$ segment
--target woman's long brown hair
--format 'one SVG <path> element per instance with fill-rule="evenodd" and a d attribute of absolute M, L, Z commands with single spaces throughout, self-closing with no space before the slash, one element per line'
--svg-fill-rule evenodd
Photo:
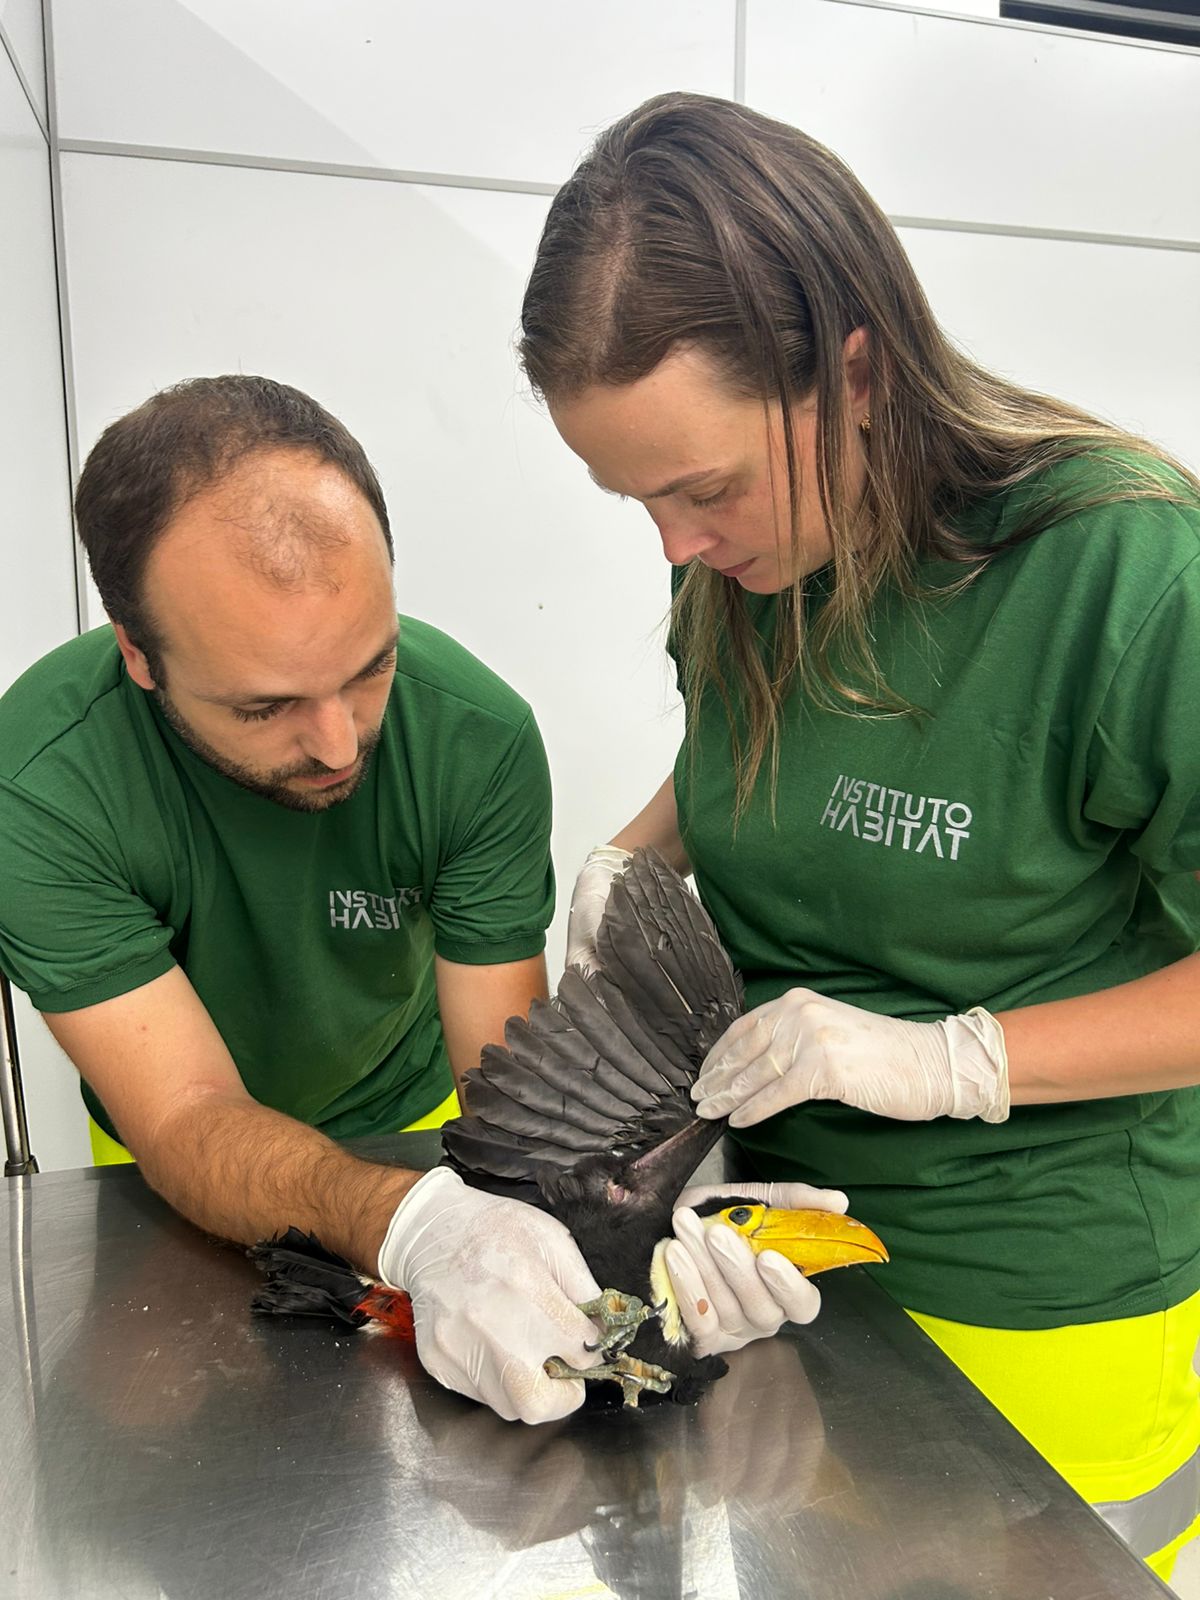
<path fill-rule="evenodd" d="M 764 649 L 739 585 L 694 561 L 676 590 L 670 629 L 691 706 L 712 687 L 728 712 L 739 817 L 768 758 L 774 792 L 781 705 L 796 677 L 826 706 L 884 716 L 911 711 L 883 682 L 870 648 L 869 609 L 882 585 L 916 595 L 915 562 L 930 558 L 962 563 L 964 583 L 981 567 L 981 551 L 955 530 L 955 516 L 974 500 L 1032 479 L 1047 467 L 1104 446 L 1126 451 L 1098 490 L 1032 492 L 1018 525 L 984 554 L 986 560 L 1090 505 L 1133 496 L 1161 499 L 1200 497 L 1200 483 L 1157 447 L 1062 401 L 1030 391 L 978 366 L 941 331 L 893 227 L 843 162 L 806 134 L 732 102 L 676 92 L 651 99 L 607 130 L 552 202 L 523 304 L 520 358 L 535 392 L 551 401 L 570 399 L 596 384 L 625 385 L 648 375 L 673 349 L 698 348 L 710 358 L 731 393 L 780 407 L 788 468 L 793 557 L 800 488 L 790 406 L 815 396 L 817 488 L 831 536 L 835 582 L 811 629 L 806 627 L 803 575 L 780 595 L 772 643 Z M 847 493 L 850 408 L 843 352 L 848 335 L 866 329 L 871 394 L 865 492 L 856 504 Z"/>

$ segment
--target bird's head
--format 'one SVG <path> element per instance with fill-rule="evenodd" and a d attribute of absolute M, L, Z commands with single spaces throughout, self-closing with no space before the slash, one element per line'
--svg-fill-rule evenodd
<path fill-rule="evenodd" d="M 774 1207 L 749 1197 L 726 1196 L 703 1201 L 694 1208 L 706 1229 L 724 1225 L 744 1237 L 756 1255 L 773 1249 L 795 1265 L 807 1277 L 842 1266 L 885 1263 L 890 1259 L 885 1246 L 872 1230 L 852 1217 L 823 1210 Z M 687 1335 L 680 1317 L 664 1258 L 669 1239 L 662 1239 L 655 1248 L 651 1271 L 652 1289 L 657 1303 L 667 1302 L 661 1323 L 669 1343 L 686 1343 Z"/>
<path fill-rule="evenodd" d="M 706 1228 L 725 1224 L 746 1239 L 756 1254 L 769 1249 L 782 1254 L 807 1276 L 842 1266 L 888 1262 L 887 1248 L 872 1230 L 852 1217 L 829 1211 L 814 1209 L 792 1209 L 770 1206 L 752 1198 L 722 1197 L 701 1202 L 695 1209 Z"/>

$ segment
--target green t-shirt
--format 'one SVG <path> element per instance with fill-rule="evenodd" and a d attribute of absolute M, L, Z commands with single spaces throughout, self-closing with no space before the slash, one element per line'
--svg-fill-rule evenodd
<path fill-rule="evenodd" d="M 420 621 L 401 617 L 396 671 L 377 748 L 362 786 L 349 800 L 318 813 L 294 812 L 241 788 L 196 757 L 165 723 L 154 700 L 128 678 L 109 627 L 70 641 L 37 663 L 0 699 L 0 965 L 44 1013 L 76 1010 L 133 990 L 179 964 L 204 1002 L 254 1098 L 338 1137 L 398 1129 L 441 1103 L 452 1086 L 436 1002 L 432 955 L 467 964 L 508 963 L 540 954 L 553 907 L 549 772 L 529 706 L 459 645 Z M 89 1090 L 88 1107 L 112 1130 Z"/>
<path fill-rule="evenodd" d="M 674 773 L 681 831 L 703 897 L 756 1006 L 799 984 L 879 1014 L 926 1021 L 982 1004 L 993 1012 L 1103 990 L 1192 954 L 1200 936 L 1200 677 L 1200 509 L 1129 499 L 1063 521 L 994 561 L 959 595 L 920 605 L 891 593 L 878 600 L 870 624 L 884 681 L 927 715 L 871 718 L 818 709 L 797 686 L 785 705 L 774 828 L 765 776 L 738 831 L 732 830 L 733 784 L 725 715 L 714 695 L 688 711 L 698 737 L 694 766 L 683 750 Z M 906 1307 L 982 1326 L 1042 1328 L 1163 1310 L 1200 1288 L 1200 1088 L 1187 1090 L 1015 1109 L 1007 1122 L 896 1122 L 830 1102 L 809 1102 L 743 1132 L 741 1141 L 765 1175 L 845 1187 L 855 1214 L 881 1233 L 893 1257 L 878 1279 Z M 978 505 L 961 530 L 985 544 L 1016 526 L 1017 494 Z M 1077 488 L 1099 482 L 1107 467 L 1098 459 L 1054 470 Z M 920 577 L 943 588 L 965 569 L 929 562 Z M 777 600 L 755 602 L 767 636 Z"/>

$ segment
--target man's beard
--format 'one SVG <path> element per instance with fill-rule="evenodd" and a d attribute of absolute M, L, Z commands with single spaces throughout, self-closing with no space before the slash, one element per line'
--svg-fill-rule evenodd
<path fill-rule="evenodd" d="M 208 766 L 248 791 L 291 810 L 309 813 L 321 812 L 352 797 L 365 779 L 373 753 L 380 740 L 381 726 L 361 738 L 356 772 L 344 782 L 325 789 L 297 790 L 287 787 L 290 779 L 327 776 L 331 769 L 316 761 L 308 761 L 292 767 L 263 772 L 247 767 L 224 756 L 199 735 L 185 719 L 163 688 L 157 686 L 153 692 L 164 719 L 185 745 Z"/>

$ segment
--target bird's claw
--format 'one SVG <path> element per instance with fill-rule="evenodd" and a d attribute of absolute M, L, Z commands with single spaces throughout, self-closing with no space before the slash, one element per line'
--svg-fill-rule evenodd
<path fill-rule="evenodd" d="M 544 1361 L 543 1370 L 552 1378 L 577 1379 L 585 1382 L 612 1381 L 619 1383 L 622 1390 L 623 1403 L 626 1408 L 637 1408 L 641 1393 L 645 1391 L 661 1394 L 669 1393 L 676 1375 L 658 1366 L 621 1353 L 613 1361 L 588 1369 L 573 1368 L 560 1357 L 554 1356 Z"/>
<path fill-rule="evenodd" d="M 661 1314 L 661 1308 L 648 1306 L 636 1296 L 612 1289 L 607 1289 L 594 1299 L 580 1304 L 579 1309 L 599 1323 L 601 1336 L 596 1343 L 583 1346 L 590 1353 L 600 1352 L 611 1359 L 621 1356 L 635 1337 L 638 1329 L 649 1317 Z"/>

